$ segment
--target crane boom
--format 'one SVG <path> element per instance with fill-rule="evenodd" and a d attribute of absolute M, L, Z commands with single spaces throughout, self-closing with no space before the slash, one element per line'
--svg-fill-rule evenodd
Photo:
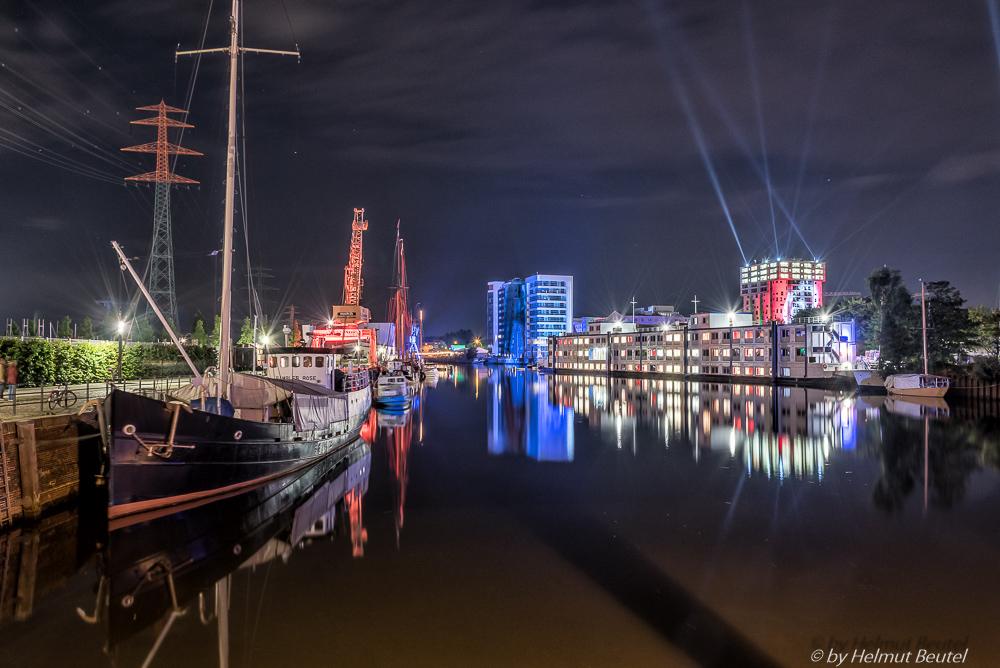
<path fill-rule="evenodd" d="M 359 305 L 363 283 L 361 276 L 362 264 L 362 232 L 368 228 L 368 221 L 364 219 L 364 209 L 355 208 L 349 259 L 349 263 L 345 268 L 343 300 L 343 305 Z"/>

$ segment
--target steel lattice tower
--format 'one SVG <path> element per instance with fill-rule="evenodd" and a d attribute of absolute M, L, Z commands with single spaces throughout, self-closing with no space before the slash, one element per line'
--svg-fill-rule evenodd
<path fill-rule="evenodd" d="M 363 281 L 361 277 L 362 261 L 362 231 L 367 229 L 368 223 L 364 218 L 364 209 L 354 208 L 355 217 L 352 226 L 352 235 L 349 259 L 349 263 L 345 268 L 345 274 L 343 300 L 343 305 L 359 305 Z"/>
<path fill-rule="evenodd" d="M 148 288 L 151 296 L 165 317 L 177 322 L 176 296 L 174 280 L 169 191 L 170 185 L 175 183 L 196 184 L 199 182 L 169 172 L 168 154 L 199 155 L 203 154 L 167 142 L 167 127 L 188 128 L 194 126 L 166 117 L 167 113 L 187 114 L 185 110 L 168 106 L 162 100 L 158 105 L 136 108 L 145 111 L 158 111 L 158 117 L 131 121 L 131 124 L 156 125 L 158 130 L 156 142 L 120 149 L 126 151 L 157 153 L 156 171 L 125 178 L 126 181 L 156 182 L 154 205 L 154 231 L 150 261 Z"/>

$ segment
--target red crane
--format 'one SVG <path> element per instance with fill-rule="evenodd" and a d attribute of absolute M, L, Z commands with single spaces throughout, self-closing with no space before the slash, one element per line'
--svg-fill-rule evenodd
<path fill-rule="evenodd" d="M 362 263 L 362 232 L 367 229 L 368 223 L 364 218 L 364 209 L 355 208 L 349 259 L 349 263 L 345 268 L 343 300 L 343 305 L 359 305 L 363 281 L 361 277 Z"/>

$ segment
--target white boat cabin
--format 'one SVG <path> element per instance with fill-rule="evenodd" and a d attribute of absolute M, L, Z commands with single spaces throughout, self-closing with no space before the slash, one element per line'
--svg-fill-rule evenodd
<path fill-rule="evenodd" d="M 347 359 L 342 350 L 327 348 L 269 348 L 260 362 L 267 378 L 292 379 L 318 384 L 329 389 L 339 391 L 350 391 L 358 388 L 354 385 L 366 386 L 367 382 L 358 376 L 368 376 L 360 360 Z"/>

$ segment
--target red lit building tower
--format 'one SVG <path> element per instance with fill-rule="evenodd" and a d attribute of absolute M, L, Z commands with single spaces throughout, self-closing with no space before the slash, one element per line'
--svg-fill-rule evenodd
<path fill-rule="evenodd" d="M 746 266 L 741 269 L 741 295 L 743 299 L 743 310 L 752 314 L 754 324 L 763 324 L 772 322 L 790 323 L 797 312 L 803 309 L 822 307 L 823 285 L 825 278 L 825 262 L 791 260 L 765 262 Z"/>

